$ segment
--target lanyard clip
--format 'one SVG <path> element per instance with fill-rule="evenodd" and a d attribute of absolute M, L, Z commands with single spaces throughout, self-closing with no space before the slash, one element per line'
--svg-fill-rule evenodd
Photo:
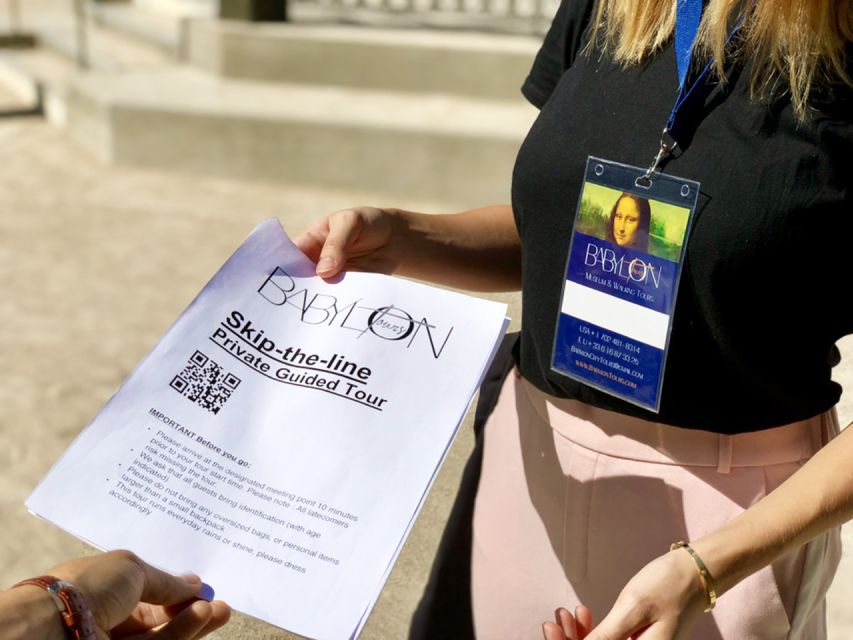
<path fill-rule="evenodd" d="M 649 188 L 652 183 L 651 177 L 656 171 L 661 162 L 669 156 L 674 151 L 677 146 L 677 142 L 669 132 L 669 128 L 663 128 L 661 135 L 659 149 L 652 163 L 649 167 L 644 175 L 635 180 L 635 185 L 644 188 Z"/>

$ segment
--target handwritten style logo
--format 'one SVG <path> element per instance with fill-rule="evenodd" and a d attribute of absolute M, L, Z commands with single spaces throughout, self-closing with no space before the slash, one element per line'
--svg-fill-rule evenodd
<path fill-rule="evenodd" d="M 412 313 L 392 304 L 368 305 L 361 298 L 350 301 L 342 301 L 336 296 L 311 290 L 307 287 L 300 287 L 297 280 L 280 267 L 276 267 L 257 290 L 258 294 L 271 304 L 298 314 L 301 322 L 314 325 L 324 325 L 354 332 L 357 338 L 368 337 L 398 343 L 408 350 L 420 344 L 427 346 L 435 360 L 440 357 L 453 333 L 454 327 L 439 327 L 423 315 Z"/>

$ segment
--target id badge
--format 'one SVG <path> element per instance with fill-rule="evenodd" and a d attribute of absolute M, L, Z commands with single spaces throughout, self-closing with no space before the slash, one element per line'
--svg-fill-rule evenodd
<path fill-rule="evenodd" d="M 651 180 L 643 179 L 646 170 L 589 156 L 572 233 L 559 314 L 552 352 L 552 370 L 651 411 L 658 412 L 675 303 L 688 235 L 699 192 L 699 182 L 656 173 Z"/>

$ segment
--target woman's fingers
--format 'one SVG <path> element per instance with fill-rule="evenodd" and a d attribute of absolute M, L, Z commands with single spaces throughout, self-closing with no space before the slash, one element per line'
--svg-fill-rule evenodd
<path fill-rule="evenodd" d="M 201 579 L 196 575 L 175 576 L 157 569 L 137 558 L 137 562 L 144 574 L 144 582 L 141 595 L 139 599 L 142 602 L 167 606 L 184 602 L 196 596 L 200 591 L 202 584 Z"/>
<path fill-rule="evenodd" d="M 322 248 L 317 265 L 316 274 L 326 278 L 332 277 L 342 270 L 347 261 L 347 250 L 354 242 L 361 230 L 361 218 L 355 210 L 345 210 L 329 216 L 328 223 L 329 231 Z"/>
<path fill-rule="evenodd" d="M 174 617 L 167 612 L 162 606 L 145 603 L 140 603 L 127 619 L 112 629 L 111 632 L 113 638 L 122 638 L 145 632 L 164 624 Z"/>
<path fill-rule="evenodd" d="M 328 233 L 328 219 L 326 218 L 305 231 L 293 238 L 294 244 L 314 263 L 318 262 Z"/>
<path fill-rule="evenodd" d="M 617 604 L 598 626 L 594 628 L 586 638 L 586 640 L 630 640 L 633 635 L 649 626 L 651 622 L 646 607 L 635 607 L 621 606 Z"/>
<path fill-rule="evenodd" d="M 578 635 L 578 627 L 574 616 L 565 608 L 558 608 L 555 613 L 555 620 L 561 628 L 565 636 L 569 640 L 579 640 Z"/>
<path fill-rule="evenodd" d="M 593 621 L 592 614 L 589 608 L 583 605 L 578 605 L 573 614 L 564 608 L 558 608 L 555 612 L 555 622 L 548 621 L 543 624 L 543 634 L 546 640 L 584 640 L 590 633 L 593 627 Z"/>
<path fill-rule="evenodd" d="M 358 270 L 390 272 L 395 265 L 384 252 L 392 239 L 393 231 L 392 219 L 397 215 L 381 208 L 361 206 L 335 212 L 316 223 L 294 239 L 294 243 L 310 259 L 316 263 L 316 274 L 327 279 L 334 277 L 344 270 Z"/>
<path fill-rule="evenodd" d="M 200 600 L 191 604 L 166 624 L 152 633 L 143 636 L 144 638 L 154 640 L 196 640 L 213 618 L 214 612 L 213 604 Z"/>
<path fill-rule="evenodd" d="M 547 621 L 543 624 L 543 635 L 546 640 L 581 640 L 582 636 L 579 635 L 579 626 L 573 615 L 566 608 L 558 608 L 554 613 L 555 622 Z"/>
<path fill-rule="evenodd" d="M 591 610 L 584 605 L 578 605 L 575 609 L 575 619 L 577 624 L 579 640 L 584 640 L 590 633 L 593 627 L 593 619 Z"/>
<path fill-rule="evenodd" d="M 129 640 L 185 640 L 201 638 L 226 624 L 231 617 L 231 608 L 223 601 L 193 601 L 165 608 L 164 607 L 141 603 L 128 620 L 111 630 L 111 638 Z"/>
<path fill-rule="evenodd" d="M 125 640 L 198 640 L 226 624 L 230 618 L 231 610 L 229 606 L 221 601 L 208 602 L 199 600 L 191 604 L 160 628 L 133 636 L 113 635 L 113 638 L 125 638 Z"/>
<path fill-rule="evenodd" d="M 226 603 L 217 600 L 210 603 L 212 614 L 210 618 L 203 628 L 193 638 L 201 638 L 225 625 L 229 621 L 231 614 L 231 609 Z"/>
<path fill-rule="evenodd" d="M 550 621 L 543 622 L 542 628 L 544 640 L 566 640 L 566 637 L 561 627 L 557 623 Z"/>
<path fill-rule="evenodd" d="M 211 602 L 212 614 L 211 618 L 198 636 L 200 638 L 225 625 L 230 619 L 232 611 L 230 607 L 223 601 L 216 600 Z"/>
<path fill-rule="evenodd" d="M 336 212 L 325 218 L 294 238 L 294 244 L 310 259 L 317 264 L 316 273 L 324 277 L 332 277 L 342 270 L 347 261 L 347 251 L 361 230 L 361 219 L 358 211 L 351 209 Z"/>

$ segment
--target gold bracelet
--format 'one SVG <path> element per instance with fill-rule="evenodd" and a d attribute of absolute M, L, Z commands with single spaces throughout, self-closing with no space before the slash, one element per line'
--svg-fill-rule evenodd
<path fill-rule="evenodd" d="M 704 563 L 692 547 L 687 543 L 682 541 L 671 544 L 670 551 L 682 548 L 689 553 L 705 590 L 708 601 L 708 605 L 704 610 L 706 613 L 711 611 L 715 606 L 717 598 L 714 580 Z"/>

